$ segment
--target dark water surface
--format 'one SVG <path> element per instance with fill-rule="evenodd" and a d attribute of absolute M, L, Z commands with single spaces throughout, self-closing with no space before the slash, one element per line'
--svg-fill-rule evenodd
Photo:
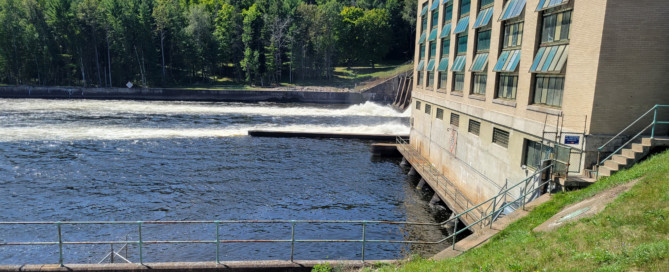
<path fill-rule="evenodd" d="M 380 133 L 406 133 L 406 116 L 374 104 L 346 107 L 338 106 L 213 103 L 40 100 L 0 100 L 0 221 L 38 221 L 259 220 L 386 220 L 432 222 L 443 220 L 444 212 L 426 204 L 425 195 L 415 191 L 395 160 L 370 160 L 369 142 L 345 140 L 254 138 L 245 135 L 246 130 L 254 128 Z M 138 240 L 137 225 L 63 225 L 63 241 L 91 241 Z M 216 246 L 212 244 L 180 245 L 147 245 L 144 249 L 144 262 L 179 261 L 214 261 Z M 290 259 L 290 243 L 225 244 L 220 247 L 221 260 L 247 260 Z M 185 225 L 143 225 L 143 240 L 216 240 L 215 224 L 189 224 Z M 223 240 L 258 239 L 291 239 L 291 224 L 221 224 L 219 237 Z M 298 243 L 295 247 L 295 259 L 360 259 L 361 243 Z M 0 264 L 58 263 L 58 246 L 0 246 Z M 0 225 L 0 242 L 25 242 L 58 241 L 56 225 Z M 311 225 L 296 224 L 296 239 L 362 239 L 361 225 L 341 224 Z M 410 240 L 439 240 L 441 236 L 439 229 L 382 225 L 369 225 L 366 239 Z M 437 251 L 439 247 L 407 247 L 395 244 L 367 244 L 366 259 L 389 259 L 401 257 L 410 252 L 428 254 Z M 65 249 L 65 263 L 96 263 L 109 252 L 110 245 L 67 245 Z M 128 256 L 131 261 L 138 262 L 138 247 L 128 246 Z"/>

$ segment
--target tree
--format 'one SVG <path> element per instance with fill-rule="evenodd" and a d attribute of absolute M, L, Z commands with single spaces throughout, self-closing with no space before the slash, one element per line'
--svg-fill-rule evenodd
<path fill-rule="evenodd" d="M 338 40 L 338 45 L 340 56 L 340 60 L 350 68 L 353 63 L 359 58 L 359 47 L 361 44 L 361 31 L 358 20 L 364 15 L 364 11 L 362 8 L 354 7 L 344 7 L 341 12 L 341 23 L 338 24 L 337 32 Z"/>
<path fill-rule="evenodd" d="M 246 73 L 246 80 L 253 83 L 257 83 L 261 78 L 261 54 L 260 50 L 263 48 L 261 39 L 262 16 L 256 4 L 253 4 L 249 9 L 242 12 L 243 18 L 243 26 L 242 41 L 245 47 L 244 56 L 240 63 L 243 69 Z"/>
<path fill-rule="evenodd" d="M 228 63 L 233 63 L 235 68 L 235 76 L 237 80 L 241 80 L 241 68 L 240 63 L 244 54 L 244 46 L 241 39 L 242 33 L 242 21 L 243 19 L 239 11 L 235 6 L 225 3 L 221 7 L 217 14 L 215 21 L 215 25 L 214 36 L 217 44 L 218 52 L 218 58 L 222 61 L 224 65 Z"/>
<path fill-rule="evenodd" d="M 213 61 L 211 49 L 213 40 L 213 32 L 212 19 L 211 15 L 204 5 L 200 4 L 201 5 L 191 5 L 189 9 L 187 18 L 188 24 L 185 30 L 186 33 L 194 45 L 195 51 L 195 61 L 194 65 L 203 68 L 201 71 L 202 77 L 206 78 L 206 69 L 203 67 L 211 67 L 210 63 Z"/>
<path fill-rule="evenodd" d="M 385 9 L 372 9 L 365 12 L 364 16 L 359 19 L 359 23 L 362 33 L 361 58 L 368 61 L 375 69 L 375 64 L 382 60 L 390 48 L 391 32 L 389 21 L 389 15 Z"/>

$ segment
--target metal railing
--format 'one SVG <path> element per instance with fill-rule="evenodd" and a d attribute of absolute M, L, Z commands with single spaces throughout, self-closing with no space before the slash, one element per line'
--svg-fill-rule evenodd
<path fill-rule="evenodd" d="M 365 262 L 365 252 L 367 244 L 372 243 L 403 244 L 420 244 L 429 245 L 440 244 L 450 240 L 454 250 L 458 235 L 477 227 L 491 226 L 507 207 L 514 209 L 522 207 L 535 196 L 541 193 L 539 190 L 549 183 L 550 179 L 539 181 L 543 172 L 552 170 L 553 164 L 539 169 L 530 176 L 512 186 L 500 191 L 496 196 L 476 205 L 468 204 L 467 209 L 443 222 L 437 223 L 408 222 L 398 221 L 369 221 L 355 220 L 351 221 L 331 220 L 228 220 L 206 221 L 81 221 L 59 222 L 0 222 L 0 226 L 15 225 L 48 225 L 55 226 L 57 233 L 57 241 L 45 242 L 10 242 L 0 241 L 0 246 L 35 246 L 58 245 L 59 262 L 60 266 L 64 266 L 64 245 L 134 245 L 138 246 L 139 264 L 144 264 L 144 249 L 145 245 L 162 244 L 215 244 L 215 263 L 220 264 L 220 250 L 221 244 L 241 243 L 283 243 L 290 244 L 290 262 L 294 261 L 294 252 L 296 243 L 361 243 L 361 260 Z M 367 238 L 367 227 L 374 224 L 428 226 L 436 226 L 443 227 L 450 224 L 455 227 L 450 235 L 436 241 L 404 240 L 380 240 Z M 65 241 L 62 230 L 62 225 L 135 225 L 137 232 L 137 240 L 109 241 Z M 211 224 L 216 228 L 211 240 L 145 240 L 144 225 L 168 225 L 170 224 Z M 220 235 L 220 227 L 227 224 L 285 224 L 291 226 L 290 237 L 285 239 L 257 239 L 223 240 Z M 296 226 L 303 224 L 342 224 L 359 225 L 361 229 L 361 239 L 296 239 Z M 464 222 L 465 217 L 477 219 L 468 225 L 458 229 L 458 222 Z M 519 196 L 511 201 L 507 202 L 512 190 L 520 190 Z M 124 257 L 124 261 L 131 262 Z"/>
<path fill-rule="evenodd" d="M 639 117 L 629 125 L 601 146 L 598 149 L 598 153 L 597 164 L 598 168 L 614 155 L 627 146 L 635 140 L 649 129 L 651 129 L 650 137 L 652 140 L 655 136 L 655 133 L 657 125 L 665 125 L 669 124 L 669 121 L 658 121 L 658 109 L 669 108 L 669 105 L 656 105 Z M 617 147 L 616 149 L 603 159 L 601 159 L 601 154 L 606 146 L 614 142 L 614 140 L 621 138 L 624 135 L 631 129 L 636 126 L 642 126 L 645 124 L 641 122 L 653 112 L 653 117 L 651 122 L 640 130 L 633 136 L 628 139 L 625 143 Z"/>

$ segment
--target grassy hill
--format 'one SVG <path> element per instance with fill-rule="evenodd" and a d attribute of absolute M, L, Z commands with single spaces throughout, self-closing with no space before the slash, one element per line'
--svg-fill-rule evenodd
<path fill-rule="evenodd" d="M 514 223 L 494 237 L 487 244 L 469 251 L 456 258 L 439 261 L 416 258 L 406 261 L 398 267 L 390 265 L 371 269 L 381 271 L 669 271 L 669 151 L 656 155 L 633 167 L 606 178 L 583 190 L 556 194 L 553 199 L 537 207 L 526 217 Z M 533 232 L 532 230 L 568 205 L 586 199 L 602 191 L 638 179 L 638 183 L 607 206 L 605 210 L 594 216 L 573 222 L 551 232 Z"/>

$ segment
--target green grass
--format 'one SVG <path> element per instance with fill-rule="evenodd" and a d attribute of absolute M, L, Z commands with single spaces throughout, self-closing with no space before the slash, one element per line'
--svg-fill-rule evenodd
<path fill-rule="evenodd" d="M 651 158 L 629 169 L 617 173 L 611 177 L 605 178 L 584 190 L 555 194 L 553 199 L 537 207 L 527 216 L 512 224 L 492 238 L 490 242 L 478 248 L 473 249 L 456 258 L 438 261 L 417 258 L 405 261 L 400 267 L 388 266 L 378 269 L 380 271 L 628 271 L 632 270 L 649 271 L 669 271 L 669 208 L 669 150 Z M 595 216 L 570 223 L 552 232 L 536 233 L 531 230 L 544 222 L 568 205 L 583 200 L 611 187 L 631 181 L 637 179 L 641 179 L 631 190 L 621 195 L 603 211 Z"/>
<path fill-rule="evenodd" d="M 401 64 L 379 64 L 373 69 L 368 66 L 339 67 L 335 67 L 334 72 L 334 77 L 329 80 L 324 79 L 312 80 L 296 80 L 293 84 L 282 83 L 283 86 L 320 86 L 355 89 L 359 89 L 367 83 L 376 80 L 390 77 L 400 72 L 404 72 L 409 70 L 413 67 L 412 64 L 403 65 Z"/>

